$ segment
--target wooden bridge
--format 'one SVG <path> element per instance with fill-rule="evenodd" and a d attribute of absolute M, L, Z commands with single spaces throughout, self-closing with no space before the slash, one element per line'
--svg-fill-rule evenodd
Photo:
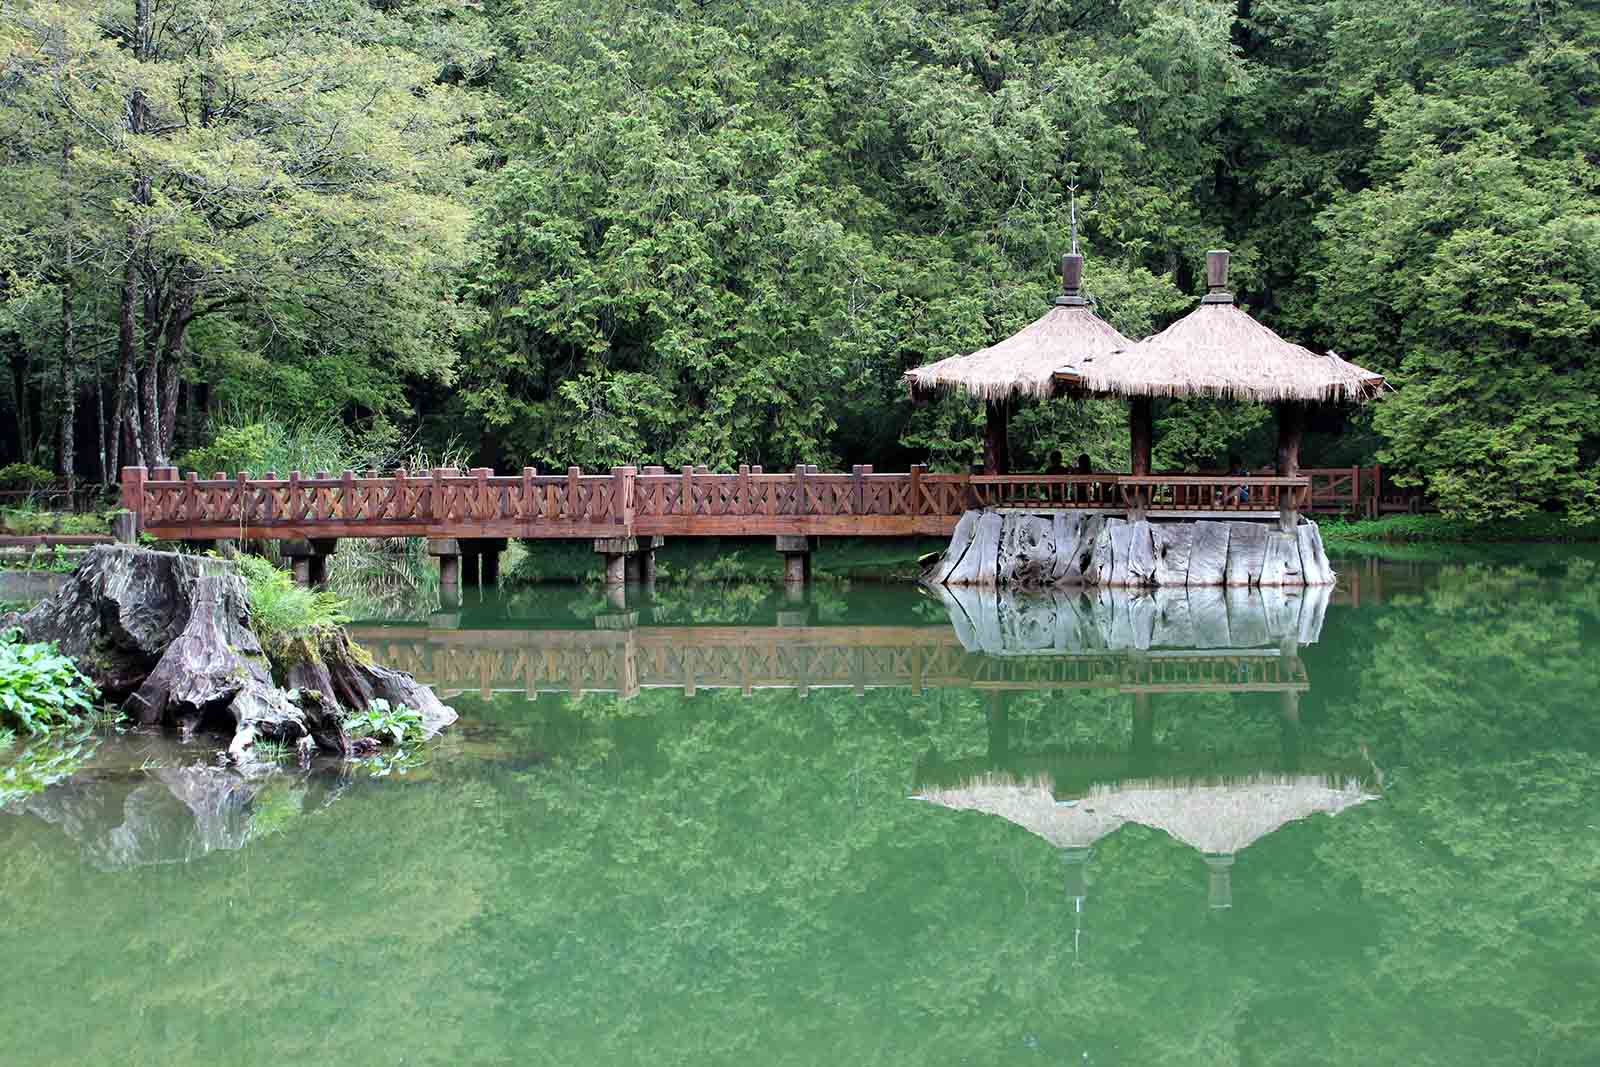
<path fill-rule="evenodd" d="M 425 537 L 440 564 L 445 599 L 455 597 L 464 570 L 467 585 L 497 581 L 499 553 L 509 538 L 588 539 L 606 556 L 608 585 L 652 579 L 654 546 L 664 537 L 774 536 L 792 582 L 805 581 L 812 538 L 823 536 L 888 537 L 949 536 L 963 512 L 979 508 L 1073 509 L 1174 519 L 1274 517 L 1296 512 L 1382 510 L 1381 473 L 1354 468 L 1308 470 L 1295 476 L 1072 474 L 935 474 L 920 466 L 903 473 L 880 473 L 863 464 L 846 473 L 824 473 L 810 466 L 779 474 L 748 465 L 726 474 L 701 468 L 618 467 L 605 474 L 586 474 L 576 467 L 555 475 L 527 468 L 515 476 L 497 476 L 488 469 L 304 474 L 181 476 L 176 468 L 123 468 L 121 538 L 132 541 L 142 532 L 166 541 L 278 540 L 303 583 L 320 583 L 326 557 L 341 538 Z"/>
<path fill-rule="evenodd" d="M 352 634 L 379 662 L 408 672 L 446 697 L 461 693 L 521 692 L 530 698 L 546 692 L 618 694 L 627 699 L 646 689 L 670 688 L 691 696 L 700 690 L 735 689 L 747 694 L 763 689 L 851 689 L 858 693 L 875 688 L 1012 690 L 1107 689 L 1127 693 L 1225 692 L 1301 692 L 1310 687 L 1301 658 L 1272 648 L 1127 652 L 1107 651 L 1002 658 L 966 651 L 950 626 L 894 626 L 642 627 L 625 630 L 455 630 L 420 627 L 362 627 Z"/>
<path fill-rule="evenodd" d="M 846 473 L 823 473 L 810 466 L 779 474 L 744 465 L 735 473 L 718 474 L 689 466 L 670 474 L 660 467 L 618 467 L 605 474 L 585 474 L 575 467 L 558 476 L 527 468 L 515 476 L 496 476 L 487 469 L 380 473 L 226 475 L 180 477 L 177 469 L 129 467 L 122 471 L 122 507 L 137 516 L 139 530 L 164 540 L 317 539 L 349 537 L 528 538 L 696 537 L 766 535 L 841 536 L 946 536 L 965 510 L 988 507 L 1130 511 L 1171 518 L 1246 517 L 1280 512 L 1394 510 L 1403 505 L 1375 494 L 1382 481 L 1381 468 L 1309 469 L 1294 477 L 1165 474 L 1011 475 L 934 474 L 919 466 L 903 473 L 880 473 L 861 465 Z"/>

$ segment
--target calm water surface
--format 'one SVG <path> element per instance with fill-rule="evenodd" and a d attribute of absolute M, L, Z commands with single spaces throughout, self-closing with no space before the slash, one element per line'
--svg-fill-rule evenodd
<path fill-rule="evenodd" d="M 70 747 L 2 755 L 0 1061 L 9 1064 L 753 1064 L 1600 1064 L 1600 553 L 1545 549 L 1416 561 L 1345 560 L 1334 597 L 944 602 L 905 587 L 820 585 L 799 605 L 770 588 L 670 589 L 624 613 L 580 587 L 539 588 L 451 615 L 362 627 L 367 645 L 447 693 L 463 720 L 449 735 L 388 766 L 325 764 L 244 778 L 216 766 L 214 740 L 181 745 L 155 734 L 91 732 Z"/>

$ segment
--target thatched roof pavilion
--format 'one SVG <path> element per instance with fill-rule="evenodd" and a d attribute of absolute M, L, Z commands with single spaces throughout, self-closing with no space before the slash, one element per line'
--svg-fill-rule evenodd
<path fill-rule="evenodd" d="M 1010 407 L 1020 399 L 1048 399 L 1057 393 L 1060 368 L 1131 345 L 1131 341 L 1096 315 L 1089 300 L 1081 292 L 1084 256 L 1074 252 L 1062 257 L 1062 291 L 1045 314 L 1015 334 L 991 346 L 966 355 L 952 357 L 909 371 L 903 376 L 915 398 L 922 399 L 941 391 L 959 391 L 986 402 L 985 467 L 986 473 L 1008 473 L 1010 452 L 1005 440 Z"/>
<path fill-rule="evenodd" d="M 1207 252 L 1208 293 L 1196 310 L 1154 336 L 1107 353 L 1089 353 L 1062 365 L 1054 379 L 1064 389 L 1131 397 L 1130 428 L 1133 441 L 1133 474 L 1150 474 L 1150 453 L 1153 445 L 1152 398 L 1192 396 L 1237 399 L 1276 404 L 1279 418 L 1279 476 L 1297 473 L 1305 403 L 1369 400 L 1383 388 L 1384 377 L 1347 361 L 1331 352 L 1323 356 L 1285 340 L 1238 308 L 1226 285 L 1230 254 L 1226 251 Z"/>

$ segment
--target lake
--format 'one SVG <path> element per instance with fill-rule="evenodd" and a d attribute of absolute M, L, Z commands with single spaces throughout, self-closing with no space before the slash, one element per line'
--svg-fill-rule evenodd
<path fill-rule="evenodd" d="M 246 778 L 217 765 L 220 742 L 101 727 L 63 744 L 0 753 L 0 953 L 7 979 L 0 1015 L 5 1064 L 1063 1064 L 1596 1064 L 1600 1056 L 1600 552 L 1556 547 L 1410 551 L 1336 560 L 1341 584 L 1329 597 L 939 598 L 905 585 L 821 582 L 796 602 L 774 586 L 668 586 L 621 611 L 592 586 L 542 586 L 479 599 L 460 612 L 358 625 L 376 657 L 435 685 L 462 721 L 423 749 L 377 763 L 324 761 Z"/>

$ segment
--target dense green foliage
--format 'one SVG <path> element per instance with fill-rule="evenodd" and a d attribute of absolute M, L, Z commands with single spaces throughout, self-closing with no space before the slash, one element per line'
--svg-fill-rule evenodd
<path fill-rule="evenodd" d="M 99 694 L 94 684 L 52 644 L 23 642 L 19 630 L 12 629 L 0 634 L 0 724 L 38 734 L 59 726 L 73 724 L 92 713 Z"/>
<path fill-rule="evenodd" d="M 289 573 L 260 557 L 241 554 L 235 561 L 247 583 L 250 602 L 250 626 L 271 658 L 275 659 L 282 654 L 288 641 L 337 627 L 348 621 L 341 598 L 331 592 L 297 585 Z"/>
<path fill-rule="evenodd" d="M 324 0 L 287 10 L 272 0 L 182 0 L 158 34 L 134 0 L 25 0 L 0 15 L 0 327 L 17 435 L 0 439 L 0 455 L 98 474 L 121 443 L 148 460 L 184 453 L 205 471 L 277 460 L 262 440 L 206 433 L 206 414 L 235 403 L 291 420 L 315 412 L 386 439 L 416 431 L 431 448 L 460 433 L 478 461 L 506 468 L 738 462 L 964 466 L 976 458 L 980 408 L 960 397 L 913 409 L 898 380 L 907 367 L 993 342 L 1040 314 L 1067 238 L 1071 186 L 1099 310 L 1128 335 L 1146 335 L 1190 306 L 1206 247 L 1235 249 L 1234 287 L 1252 310 L 1288 336 L 1387 373 L 1397 388 L 1368 412 L 1322 411 L 1311 428 L 1306 461 L 1339 465 L 1376 459 L 1470 521 L 1600 506 L 1600 219 L 1596 216 L 1600 17 L 1592 4 L 1402 0 L 1132 0 L 843 0 L 518 0 L 420 5 Z M 1271 458 L 1272 418 L 1264 408 L 1178 401 L 1158 407 L 1157 463 L 1192 468 L 1240 451 L 1252 466 Z M 1039 467 L 1054 448 L 1112 468 L 1127 461 L 1124 404 L 1099 400 L 1024 406 L 1013 422 L 1017 465 Z"/>

